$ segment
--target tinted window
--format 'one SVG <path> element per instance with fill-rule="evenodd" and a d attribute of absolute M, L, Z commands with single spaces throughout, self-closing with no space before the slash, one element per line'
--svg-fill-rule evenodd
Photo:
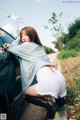
<path fill-rule="evenodd" d="M 13 37 L 5 31 L 1 29 L 0 30 L 0 46 L 3 46 L 4 43 L 11 43 L 14 39 L 14 37 Z"/>
<path fill-rule="evenodd" d="M 0 36 L 0 46 L 3 46 L 4 42 L 2 40 Z"/>

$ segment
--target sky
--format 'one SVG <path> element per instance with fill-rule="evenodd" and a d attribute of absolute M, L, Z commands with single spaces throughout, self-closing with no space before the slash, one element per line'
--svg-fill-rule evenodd
<path fill-rule="evenodd" d="M 64 28 L 64 32 L 67 32 L 67 29 L 70 23 L 74 21 L 75 19 L 80 17 L 80 0 L 0 0 L 0 27 L 3 27 L 5 29 L 6 27 L 10 29 L 11 25 L 13 28 L 13 32 L 15 32 L 14 30 L 15 24 L 20 29 L 26 26 L 31 26 L 35 28 L 38 34 L 43 45 L 50 47 L 55 50 L 54 45 L 53 46 L 52 41 L 55 41 L 54 35 L 50 30 L 44 29 L 44 25 L 51 25 L 48 22 L 48 21 L 51 17 L 53 12 L 57 13 L 55 14 L 60 14 L 58 13 L 63 12 L 63 16 L 61 20 L 61 23 Z M 15 21 L 15 17 L 16 15 L 16 19 Z M 10 17 L 11 15 L 12 17 L 12 18 Z"/>

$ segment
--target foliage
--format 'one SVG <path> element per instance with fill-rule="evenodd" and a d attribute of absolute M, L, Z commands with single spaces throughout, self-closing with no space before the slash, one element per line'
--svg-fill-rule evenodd
<path fill-rule="evenodd" d="M 59 51 L 62 50 L 63 46 L 62 40 L 60 39 L 56 40 L 58 41 L 53 42 L 55 45 L 55 49 L 56 47 Z"/>
<path fill-rule="evenodd" d="M 53 12 L 51 17 L 48 21 L 49 25 L 50 24 L 52 25 L 48 27 L 49 26 L 44 26 L 44 28 L 49 29 L 52 31 L 54 37 L 59 38 L 57 37 L 61 37 L 59 36 L 63 33 L 63 29 L 65 28 L 62 27 L 61 20 L 63 13 L 61 11 L 58 15 L 54 12 Z"/>
<path fill-rule="evenodd" d="M 68 27 L 69 32 L 68 35 L 69 33 L 69 38 L 70 38 L 74 37 L 80 28 L 80 19 L 79 18 L 75 20 L 74 23 L 70 24 L 69 29 Z"/>
<path fill-rule="evenodd" d="M 55 42 L 52 42 L 55 44 L 55 48 L 56 48 L 60 51 L 63 49 L 64 45 L 64 38 L 66 35 L 66 33 L 63 33 L 60 37 L 59 36 Z"/>
<path fill-rule="evenodd" d="M 65 45 L 61 52 L 59 53 L 58 58 L 61 59 L 62 67 L 63 70 L 62 70 L 65 77 L 67 81 L 67 102 L 69 106 L 73 107 L 73 112 L 74 110 L 75 114 L 74 116 L 72 113 L 72 109 L 70 108 L 68 108 L 68 113 L 71 115 L 68 117 L 73 118 L 75 116 L 75 119 L 78 120 L 80 119 L 80 19 L 77 19 L 73 22 L 75 23 L 70 24 L 69 28 L 68 29 L 68 35 L 67 33 L 64 37 L 64 40 L 63 41 Z"/>
<path fill-rule="evenodd" d="M 72 23 L 70 24 L 68 30 L 68 34 L 64 33 L 65 34 L 61 34 L 60 38 L 59 36 L 56 42 L 55 43 L 56 48 L 58 48 L 58 50 L 62 50 L 63 47 L 62 46 L 64 43 L 64 49 L 66 49 L 70 50 L 75 49 L 79 51 L 80 51 L 80 19 L 79 18 L 77 19 Z M 62 44 L 61 45 L 61 43 L 62 43 Z"/>
<path fill-rule="evenodd" d="M 77 104 L 79 104 L 80 96 L 80 80 L 78 78 L 74 78 L 74 76 L 72 76 L 72 80 L 68 83 L 67 84 L 67 98 L 69 103 L 68 104 L 74 105 L 74 103 Z M 70 84 L 70 82 L 71 82 L 71 83 Z M 74 91 L 75 91 L 75 92 L 74 93 Z"/>
<path fill-rule="evenodd" d="M 74 58 L 70 58 L 63 60 L 61 60 L 62 70 L 63 73 L 66 79 L 67 87 L 67 103 L 69 107 L 68 108 L 68 114 L 71 119 L 73 115 L 74 118 L 74 115 L 72 113 L 72 108 L 74 112 L 75 110 L 76 115 L 75 113 L 75 119 L 78 120 L 79 120 L 80 116 L 80 57 L 72 57 Z"/>
<path fill-rule="evenodd" d="M 65 59 L 70 57 L 74 57 L 77 56 L 77 51 L 75 50 L 63 50 L 58 54 L 58 58 L 61 59 Z"/>
<path fill-rule="evenodd" d="M 68 79 L 67 86 L 67 96 L 66 100 L 67 98 L 67 103 L 69 106 L 73 106 L 73 109 L 74 110 L 76 114 L 75 115 L 76 120 L 80 120 L 79 117 L 80 119 L 80 79 L 78 79 L 78 76 L 75 80 L 74 77 L 74 76 L 72 76 L 72 80 L 69 81 Z M 70 113 L 72 110 L 72 109 L 68 108 L 68 112 L 70 115 Z M 68 82 L 69 82 L 69 83 L 68 84 Z M 70 82 L 71 82 L 71 83 L 70 84 Z M 70 116 L 71 118 L 71 115 Z"/>
<path fill-rule="evenodd" d="M 49 47 L 44 46 L 44 49 L 47 54 L 49 54 L 54 53 L 53 49 L 52 49 Z"/>
<path fill-rule="evenodd" d="M 68 29 L 68 33 L 65 38 L 65 43 L 69 42 L 67 41 L 72 41 L 72 38 L 76 36 L 76 35 L 80 29 L 80 18 L 79 18 L 74 21 L 74 22 L 70 24 Z"/>
<path fill-rule="evenodd" d="M 77 34 L 75 35 L 75 37 L 72 38 L 70 41 L 69 40 L 67 44 L 65 44 L 65 46 L 64 46 L 64 50 L 63 47 L 60 49 L 59 46 L 61 47 L 60 45 L 62 44 L 60 44 L 60 38 L 59 41 L 57 40 L 56 44 L 59 44 L 59 46 L 57 47 L 59 51 L 60 50 L 61 52 L 60 53 L 58 56 L 61 59 L 65 59 L 69 57 L 75 57 L 77 55 L 77 51 L 80 51 L 80 30 L 78 31 Z M 66 33 L 64 37 L 61 38 L 64 39 L 65 36 L 66 36 Z M 64 42 L 64 40 L 63 41 Z M 62 50 L 62 51 L 61 51 Z"/>
<path fill-rule="evenodd" d="M 47 28 L 51 30 L 52 30 L 53 34 L 56 39 L 56 40 L 57 41 L 52 43 L 56 45 L 55 46 L 60 52 L 63 48 L 63 46 L 65 50 L 66 49 L 72 50 L 73 49 L 80 50 L 80 18 L 75 19 L 75 21 L 74 22 L 69 24 L 68 31 L 68 33 L 64 33 L 64 27 L 62 27 L 62 22 L 61 21 L 63 13 L 62 12 L 59 14 L 55 14 L 57 13 L 53 12 L 51 18 L 47 21 L 52 25 L 48 27 L 49 26 L 45 26 L 45 28 Z"/>
<path fill-rule="evenodd" d="M 67 45 L 64 47 L 69 50 L 75 49 L 79 51 L 80 51 L 80 39 L 73 38 L 73 41 L 69 41 Z"/>
<path fill-rule="evenodd" d="M 71 39 L 69 40 L 65 47 L 67 49 L 72 50 L 70 49 L 75 49 L 79 51 L 80 51 L 80 29 L 75 36 Z"/>

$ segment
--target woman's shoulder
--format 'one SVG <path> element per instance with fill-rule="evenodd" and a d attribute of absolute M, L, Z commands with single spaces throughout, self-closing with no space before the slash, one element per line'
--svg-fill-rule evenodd
<path fill-rule="evenodd" d="M 24 45 L 37 45 L 33 42 L 23 42 L 25 43 L 21 43 Z"/>
<path fill-rule="evenodd" d="M 21 44 L 22 48 L 26 48 L 26 47 L 31 49 L 32 47 L 32 49 L 35 48 L 40 47 L 38 45 L 32 42 L 25 42 Z"/>
<path fill-rule="evenodd" d="M 37 50 L 42 50 L 42 46 L 39 45 L 33 42 L 24 42 L 23 44 L 22 42 L 22 46 L 21 44 L 22 48 L 34 49 Z"/>
<path fill-rule="evenodd" d="M 25 42 L 25 45 L 35 47 L 39 47 L 41 46 L 33 42 Z"/>

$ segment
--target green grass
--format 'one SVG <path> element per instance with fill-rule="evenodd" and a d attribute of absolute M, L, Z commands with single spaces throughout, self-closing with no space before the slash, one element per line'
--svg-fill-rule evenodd
<path fill-rule="evenodd" d="M 69 104 L 75 105 L 73 104 L 79 104 L 80 100 L 80 80 L 76 78 L 73 77 L 73 78 L 70 85 L 68 83 L 67 88 L 67 96 Z"/>
<path fill-rule="evenodd" d="M 58 55 L 58 58 L 61 59 L 66 59 L 70 57 L 74 57 L 77 56 L 77 51 L 75 50 L 65 50 L 61 51 Z"/>
<path fill-rule="evenodd" d="M 65 60 L 61 60 L 62 69 L 64 70 L 62 70 L 67 82 L 67 103 L 69 106 L 73 106 L 73 108 L 76 113 L 75 118 L 76 116 L 76 120 L 80 120 L 80 59 L 79 55 L 80 57 L 80 52 L 77 53 L 78 57 L 75 57 L 69 58 Z M 71 108 L 68 108 L 68 112 L 70 115 L 71 116 L 72 116 L 71 112 Z"/>

